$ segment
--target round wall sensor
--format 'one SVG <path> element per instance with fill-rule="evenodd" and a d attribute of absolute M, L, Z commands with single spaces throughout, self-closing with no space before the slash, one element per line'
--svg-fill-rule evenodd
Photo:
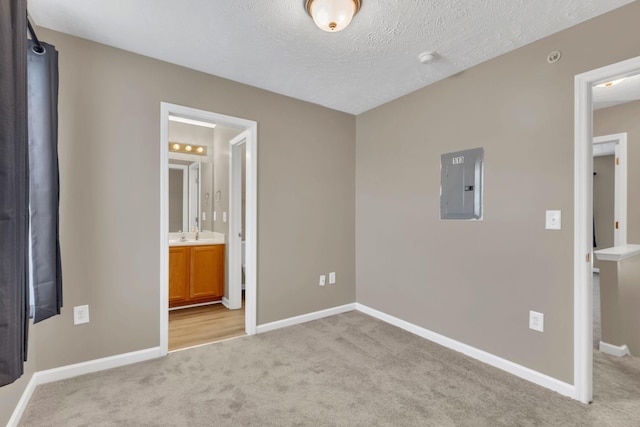
<path fill-rule="evenodd" d="M 428 51 L 422 53 L 418 55 L 418 60 L 423 64 L 425 64 L 433 61 L 437 57 L 437 53 L 432 51 Z"/>

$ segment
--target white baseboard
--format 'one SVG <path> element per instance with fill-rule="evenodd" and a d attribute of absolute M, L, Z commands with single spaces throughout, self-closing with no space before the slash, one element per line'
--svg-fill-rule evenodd
<path fill-rule="evenodd" d="M 162 357 L 160 347 L 146 349 L 88 361 L 42 371 L 38 371 L 33 374 L 18 403 L 7 426 L 17 426 L 20 419 L 37 385 L 44 384 L 104 370 Z"/>
<path fill-rule="evenodd" d="M 17 427 L 22 416 L 35 390 L 36 386 L 36 381 L 35 374 L 32 375 L 24 391 L 13 412 L 11 417 L 8 422 L 6 426 L 9 427 Z"/>
<path fill-rule="evenodd" d="M 303 323 L 351 311 L 356 310 L 356 303 L 353 303 L 344 305 L 310 313 L 285 319 L 260 325 L 258 325 L 256 331 L 258 334 L 278 329 Z"/>
<path fill-rule="evenodd" d="M 228 310 L 230 306 L 230 301 L 227 299 L 229 298 L 223 297 L 221 301 L 222 305 L 223 304 Z"/>
<path fill-rule="evenodd" d="M 113 368 L 140 362 L 161 357 L 160 347 L 151 348 L 88 361 L 56 368 L 37 372 L 33 375 L 36 379 L 36 385 L 52 382 Z"/>
<path fill-rule="evenodd" d="M 599 350 L 600 352 L 619 357 L 622 357 L 626 355 L 631 355 L 627 345 L 618 346 L 601 341 L 599 343 Z"/>
<path fill-rule="evenodd" d="M 575 388 L 574 386 L 505 359 L 426 329 L 358 303 L 355 309 L 378 319 L 448 348 L 462 353 L 470 357 L 517 376 L 526 380 L 564 395 L 575 399 Z"/>

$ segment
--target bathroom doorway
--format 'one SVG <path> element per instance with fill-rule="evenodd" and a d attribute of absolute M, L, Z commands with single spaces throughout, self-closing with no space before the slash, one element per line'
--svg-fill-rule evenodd
<path fill-rule="evenodd" d="M 594 128 L 596 112 L 598 102 L 606 103 L 614 102 L 618 103 L 599 107 L 605 108 L 623 104 L 640 103 L 640 91 L 632 90 L 623 95 L 621 82 L 634 83 L 635 89 L 640 89 L 640 83 L 634 76 L 640 75 L 640 57 L 637 57 L 575 76 L 575 156 L 574 181 L 575 185 L 574 214 L 574 311 L 575 326 L 574 345 L 575 398 L 586 404 L 593 400 L 594 374 L 593 324 L 594 318 L 594 290 L 592 262 L 594 241 L 593 196 L 593 136 L 597 132 L 601 135 L 626 131 L 618 127 L 606 130 Z M 600 88 L 607 89 L 606 96 L 600 97 L 595 91 Z M 629 234 L 629 242 L 633 244 L 635 239 L 640 237 Z M 639 215 L 628 214 L 632 221 Z M 628 230 L 637 228 L 631 224 Z M 630 197 L 628 208 L 633 203 Z M 616 111 L 616 116 L 620 117 L 621 113 Z M 635 163 L 630 159 L 630 167 Z M 636 97 L 627 100 L 628 96 Z"/>
<path fill-rule="evenodd" d="M 187 347 L 245 334 L 256 334 L 256 238 L 257 234 L 256 205 L 257 200 L 256 173 L 257 126 L 255 122 L 172 104 L 161 103 L 161 208 L 160 252 L 161 266 L 160 337 L 162 354 L 180 347 Z M 179 169 L 175 165 L 170 169 L 170 162 L 185 166 L 189 172 L 188 206 L 180 208 L 169 195 L 169 188 L 185 188 L 184 184 L 170 182 L 169 171 Z M 188 221 L 171 219 L 171 211 L 188 214 Z M 188 229 L 171 230 L 184 223 L 188 223 Z M 197 133 L 200 139 L 189 138 Z M 170 344 L 170 334 L 176 337 Z M 244 276 L 244 293 L 241 281 Z M 246 192 L 239 192 L 245 186 Z M 231 272 L 237 266 L 238 272 Z"/>

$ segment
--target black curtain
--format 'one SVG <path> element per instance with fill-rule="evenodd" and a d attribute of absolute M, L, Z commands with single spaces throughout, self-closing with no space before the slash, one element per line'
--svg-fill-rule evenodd
<path fill-rule="evenodd" d="M 23 374 L 23 362 L 26 358 L 27 351 L 28 315 L 28 259 L 27 255 L 28 231 L 28 185 L 27 96 L 27 51 L 26 0 L 1 0 L 0 5 L 0 386 L 13 382 Z"/>
<path fill-rule="evenodd" d="M 59 180 L 57 146 L 58 61 L 58 53 L 52 45 L 42 42 L 38 46 L 33 40 L 29 40 L 28 57 L 28 119 L 30 182 L 30 197 L 31 277 L 34 294 L 34 324 L 60 313 L 62 302 L 62 282 L 59 239 Z"/>

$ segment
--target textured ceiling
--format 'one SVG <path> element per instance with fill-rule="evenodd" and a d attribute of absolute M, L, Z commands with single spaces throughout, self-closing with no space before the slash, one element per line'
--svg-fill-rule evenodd
<path fill-rule="evenodd" d="M 37 25 L 166 61 L 349 113 L 358 114 L 531 42 L 633 1 L 631 0 L 404 0 L 363 0 L 362 8 L 348 28 L 338 33 L 328 33 L 318 29 L 306 13 L 301 0 L 29 0 L 29 11 Z M 417 59 L 419 53 L 433 49 L 440 55 L 436 61 L 423 66 Z"/>

